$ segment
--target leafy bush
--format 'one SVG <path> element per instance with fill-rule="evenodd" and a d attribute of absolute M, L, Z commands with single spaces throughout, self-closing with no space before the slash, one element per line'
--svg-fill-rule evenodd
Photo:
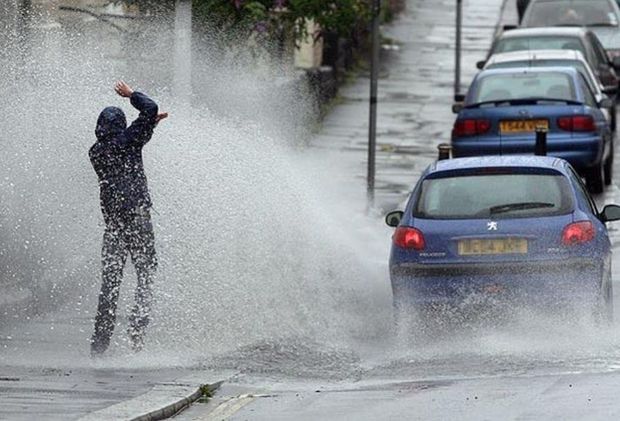
<path fill-rule="evenodd" d="M 327 32 L 334 33 L 346 38 L 350 37 L 352 32 L 361 25 L 365 25 L 369 18 L 370 7 L 369 0 L 193 0 L 196 16 L 208 23 L 211 29 L 216 29 L 222 33 L 233 33 L 244 36 L 258 35 L 273 39 L 279 37 L 284 33 L 292 33 L 297 42 L 310 35 L 316 38 Z M 313 20 L 321 29 L 319 33 L 307 34 L 306 20 Z"/>

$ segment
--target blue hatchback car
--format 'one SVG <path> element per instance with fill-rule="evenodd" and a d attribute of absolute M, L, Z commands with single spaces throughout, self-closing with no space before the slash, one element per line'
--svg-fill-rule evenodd
<path fill-rule="evenodd" d="M 547 154 L 565 159 L 586 179 L 588 189 L 594 193 L 602 192 L 605 184 L 611 184 L 613 163 L 613 137 L 610 125 L 601 109 L 612 105 L 607 97 L 598 102 L 584 78 L 576 69 L 568 67 L 551 67 L 547 68 L 517 68 L 484 70 L 474 78 L 462 107 L 457 106 L 458 115 L 452 131 L 452 145 L 454 157 L 463 157 L 488 155 L 533 154 L 535 147 L 535 129 L 540 128 L 547 130 Z"/>
<path fill-rule="evenodd" d="M 386 217 L 386 223 L 395 228 L 389 266 L 396 315 L 410 312 L 411 307 L 422 312 L 441 304 L 457 305 L 477 294 L 488 294 L 530 303 L 587 304 L 594 310 L 610 317 L 613 313 L 611 273 L 611 247 L 605 223 L 620 219 L 620 206 L 608 205 L 600 213 L 577 173 L 567 161 L 558 158 L 539 156 L 487 156 L 438 161 L 427 168 L 414 188 L 404 211 L 391 212 Z"/>

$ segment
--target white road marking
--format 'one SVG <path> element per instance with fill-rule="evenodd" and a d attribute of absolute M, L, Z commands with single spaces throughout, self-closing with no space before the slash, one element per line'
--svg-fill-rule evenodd
<path fill-rule="evenodd" d="M 224 402 L 217 407 L 209 414 L 201 420 L 208 421 L 217 421 L 224 420 L 230 417 L 240 410 L 246 405 L 254 401 L 259 396 L 252 394 L 243 394 L 232 398 Z"/>

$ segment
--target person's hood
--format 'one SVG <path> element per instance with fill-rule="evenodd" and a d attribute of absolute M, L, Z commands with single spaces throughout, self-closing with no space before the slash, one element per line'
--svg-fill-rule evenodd
<path fill-rule="evenodd" d="M 115 136 L 126 129 L 127 125 L 125 113 L 119 107 L 106 107 L 100 114 L 97 123 L 95 133 L 98 140 L 103 141 Z"/>

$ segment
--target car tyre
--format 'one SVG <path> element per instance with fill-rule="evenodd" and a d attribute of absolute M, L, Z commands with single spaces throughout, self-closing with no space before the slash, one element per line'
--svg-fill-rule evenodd
<path fill-rule="evenodd" d="M 614 312 L 613 289 L 613 285 L 610 279 L 608 280 L 604 299 L 604 310 L 605 312 L 604 317 L 604 321 L 609 324 L 613 324 L 614 318 Z"/>
<path fill-rule="evenodd" d="M 611 282 L 608 282 L 604 291 L 601 291 L 599 295 L 595 300 L 593 307 L 593 316 L 595 324 L 602 326 L 608 326 L 612 324 L 614 319 L 613 291 Z"/>
<path fill-rule="evenodd" d="M 433 322 L 435 314 L 430 307 L 416 305 L 406 298 L 395 296 L 393 300 L 393 310 L 394 332 L 399 340 L 403 341 L 409 345 L 416 342 L 425 342 L 431 338 L 433 334 Z"/>
<path fill-rule="evenodd" d="M 601 194 L 604 190 L 604 181 L 605 177 L 604 172 L 604 163 L 600 163 L 587 170 L 586 177 L 586 184 L 589 191 L 593 194 Z"/>

